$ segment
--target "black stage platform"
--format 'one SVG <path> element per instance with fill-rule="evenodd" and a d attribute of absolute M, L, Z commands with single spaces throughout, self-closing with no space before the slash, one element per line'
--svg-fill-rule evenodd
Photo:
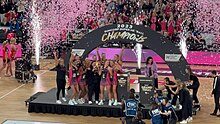
<path fill-rule="evenodd" d="M 90 105 L 87 104 L 87 103 L 80 105 L 68 105 L 68 101 L 61 104 L 56 104 L 56 95 L 55 97 L 56 92 L 56 88 L 54 88 L 45 93 L 40 94 L 37 98 L 32 101 L 29 102 L 28 112 L 31 113 L 33 112 L 38 113 L 45 113 L 60 114 L 75 115 L 94 116 L 98 116 L 117 117 L 121 117 L 122 112 L 121 110 L 121 106 L 108 106 L 106 102 L 105 105 L 101 106 L 95 105 L 96 104 Z M 144 119 L 150 119 L 149 112 L 150 106 L 146 104 L 146 108 L 142 110 L 144 117 Z M 181 117 L 181 114 L 179 110 L 175 111 L 177 112 L 178 117 Z"/>

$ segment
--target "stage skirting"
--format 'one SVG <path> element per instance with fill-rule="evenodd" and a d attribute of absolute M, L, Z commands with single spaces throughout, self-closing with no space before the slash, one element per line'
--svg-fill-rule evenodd
<path fill-rule="evenodd" d="M 107 104 L 102 106 L 94 105 L 96 104 L 90 105 L 86 104 L 71 106 L 73 105 L 68 105 L 68 101 L 61 104 L 57 104 L 55 103 L 56 99 L 55 95 L 56 93 L 56 88 L 54 88 L 45 93 L 44 93 L 40 95 L 34 100 L 29 102 L 28 112 L 43 113 L 61 114 L 74 115 L 80 115 L 89 116 L 87 115 L 95 116 L 99 116 L 116 117 L 120 117 L 121 115 L 121 106 L 113 106 L 109 107 Z"/>
<path fill-rule="evenodd" d="M 115 117 L 120 117 L 121 113 L 121 111 L 120 107 L 101 107 L 93 105 L 77 105 L 73 106 L 69 105 L 65 105 L 49 104 L 42 104 L 30 102 L 28 112 L 43 113 L 61 114 L 72 115 L 79 115 L 90 116 L 88 115 L 94 116 L 98 116 Z"/>
<path fill-rule="evenodd" d="M 118 117 L 118 118 L 122 116 L 122 107 L 120 106 L 108 106 L 106 102 L 105 105 L 101 106 L 95 105 L 96 104 L 91 105 L 85 104 L 81 105 L 77 105 L 73 106 L 66 104 L 69 102 L 64 102 L 61 104 L 57 104 L 55 103 L 56 99 L 55 95 L 56 91 L 56 88 L 54 88 L 45 93 L 44 93 L 40 95 L 34 100 L 29 102 L 28 111 L 30 113 L 47 113 L 58 114 L 73 115 L 78 116 L 76 115 L 91 116 L 99 116 L 114 117 Z M 149 113 L 150 107 L 149 105 L 145 105 L 145 108 L 142 110 L 144 119 L 150 119 Z M 176 111 L 179 118 L 181 117 L 181 114 L 179 110 Z"/>

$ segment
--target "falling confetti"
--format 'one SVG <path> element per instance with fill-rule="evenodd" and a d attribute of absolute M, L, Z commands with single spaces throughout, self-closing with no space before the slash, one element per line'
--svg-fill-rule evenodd
<path fill-rule="evenodd" d="M 44 53 L 45 52 L 49 50 L 47 49 L 52 49 L 57 45 L 63 40 L 65 40 L 61 37 L 66 35 L 66 31 L 72 31 L 72 30 L 77 28 L 77 26 L 81 24 L 82 20 L 86 19 L 87 18 L 92 18 L 92 15 L 97 11 L 94 11 L 94 7 L 96 2 L 95 0 L 74 0 L 76 1 L 70 0 L 33 0 L 28 3 L 27 2 L 26 11 L 26 18 L 28 22 L 27 26 L 28 32 L 29 41 L 27 41 L 27 43 L 35 48 L 35 54 L 38 59 L 37 62 L 38 64 L 39 60 L 40 52 Z"/>
<path fill-rule="evenodd" d="M 186 0 L 187 6 L 186 4 L 186 9 L 187 15 L 188 15 L 192 16 L 188 19 L 192 20 L 193 24 L 194 24 L 197 31 L 204 33 L 208 33 L 213 34 L 216 38 L 217 40 L 220 36 L 220 1 L 218 0 Z"/>

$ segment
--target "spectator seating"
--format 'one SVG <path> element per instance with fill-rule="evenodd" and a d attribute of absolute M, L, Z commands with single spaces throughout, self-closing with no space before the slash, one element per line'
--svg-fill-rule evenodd
<path fill-rule="evenodd" d="M 174 43 L 178 46 L 180 41 L 179 35 L 182 31 L 182 24 L 186 18 L 190 18 L 190 15 L 184 15 L 182 11 L 187 7 L 185 1 L 186 0 L 139 0 L 135 1 L 131 0 L 101 0 L 96 3 L 94 10 L 96 10 L 96 17 L 88 15 L 87 14 L 82 17 L 78 17 L 76 25 L 77 28 L 72 31 L 67 31 L 67 38 L 62 38 L 64 39 L 77 41 L 79 39 L 87 33 L 91 31 L 106 25 L 118 23 L 126 23 L 137 24 L 147 26 L 168 38 Z M 9 31 L 17 31 L 13 33 L 15 33 L 19 43 L 20 42 L 25 43 L 24 36 L 23 32 L 23 22 L 25 7 L 26 5 L 30 5 L 24 0 L 10 1 L 2 0 L 0 5 L 0 9 L 1 17 L 0 22 L 1 26 L 11 26 Z M 214 44 L 210 46 L 211 45 L 206 45 L 205 40 L 203 40 L 204 43 L 199 42 L 192 42 L 189 46 L 189 50 L 198 51 L 218 51 L 219 45 Z M 195 35 L 194 41 L 198 40 L 200 38 L 195 38 L 199 31 L 196 31 L 197 33 L 195 33 L 193 22 L 188 22 L 188 31 Z M 0 42 L 5 41 L 8 31 L 4 31 L 5 35 L 1 32 Z"/>

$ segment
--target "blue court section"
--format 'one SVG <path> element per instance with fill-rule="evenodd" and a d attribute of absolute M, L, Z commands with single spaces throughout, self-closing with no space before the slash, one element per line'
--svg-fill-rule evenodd
<path fill-rule="evenodd" d="M 25 121 L 11 120 L 7 120 L 1 124 L 66 124 L 64 123 L 59 123 L 45 122 L 39 122 L 29 121 Z"/>

